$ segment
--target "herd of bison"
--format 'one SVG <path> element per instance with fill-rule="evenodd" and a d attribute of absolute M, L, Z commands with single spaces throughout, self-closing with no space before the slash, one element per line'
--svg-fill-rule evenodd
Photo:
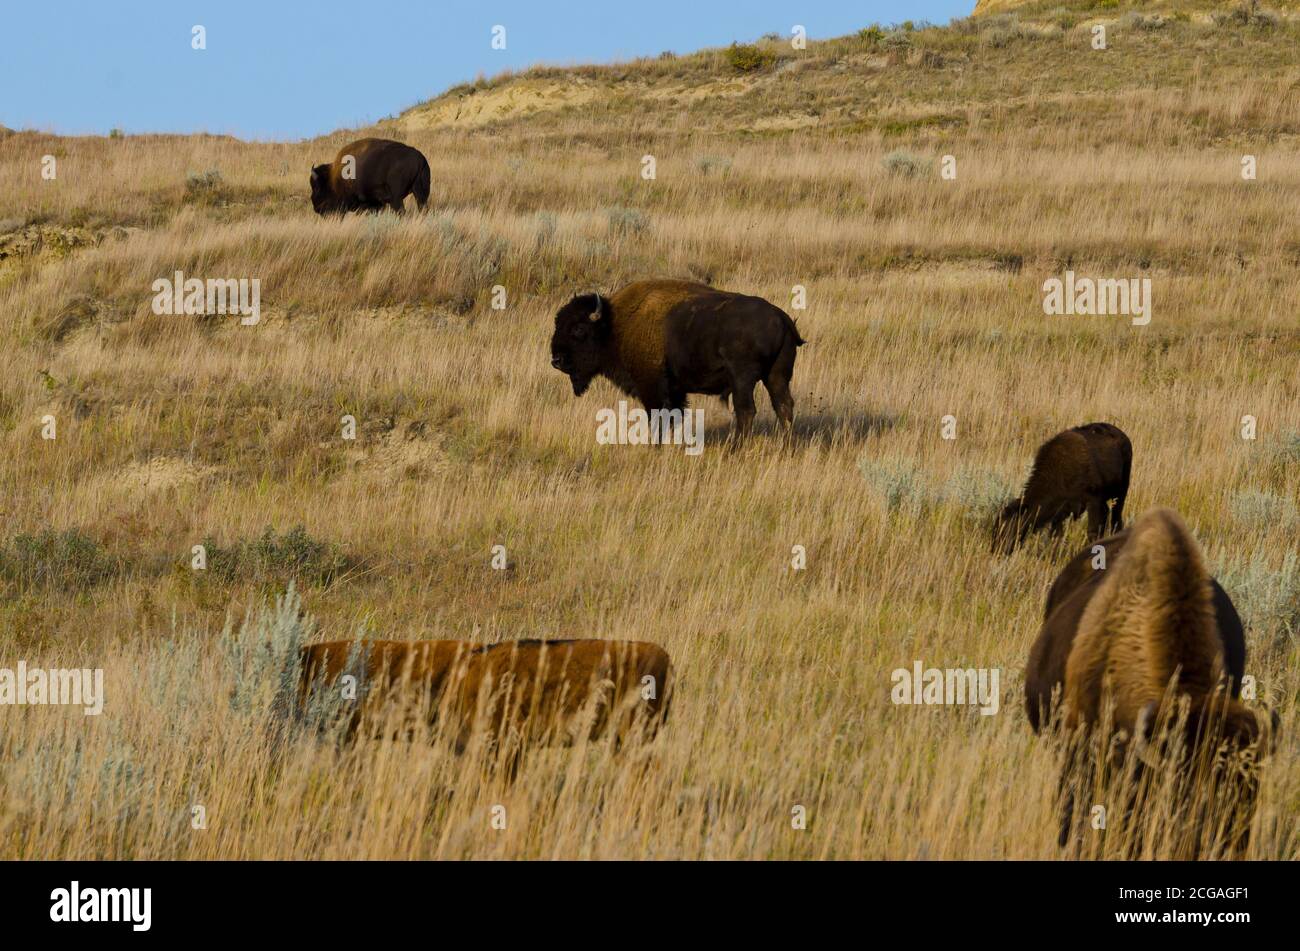
<path fill-rule="evenodd" d="M 1277 716 L 1260 715 L 1240 702 L 1246 655 L 1242 623 L 1228 595 L 1209 574 L 1198 545 L 1178 513 L 1159 507 L 1123 524 L 1133 456 L 1131 440 L 1115 425 L 1095 421 L 1056 434 L 1039 448 L 1023 493 L 999 512 L 990 530 L 993 553 L 1009 553 L 1037 530 L 1059 534 L 1068 520 L 1086 516 L 1089 544 L 1062 569 L 1049 590 L 1042 627 L 1026 667 L 1026 709 L 1033 731 L 1051 730 L 1062 747 L 1060 844 L 1079 841 L 1084 818 L 1073 793 L 1106 768 L 1126 777 L 1128 790 L 1139 790 L 1144 770 L 1173 768 L 1184 772 L 1212 762 L 1204 777 L 1234 795 L 1238 819 L 1230 828 L 1231 845 L 1244 849 L 1256 787 L 1254 764 L 1275 746 Z M 436 723 L 460 753 L 479 734 L 497 763 L 512 775 L 526 746 L 610 735 L 618 746 L 652 737 L 667 718 L 672 687 L 670 657 L 654 643 L 597 640 L 525 640 L 484 646 L 462 641 L 340 641 L 303 648 L 297 710 L 304 715 L 337 694 L 349 673 L 363 687 L 359 701 L 334 706 L 330 721 L 350 737 L 359 729 L 388 736 Z M 674 279 L 633 282 L 611 294 L 576 295 L 556 313 L 551 346 L 552 366 L 567 376 L 577 397 L 600 375 L 651 411 L 684 410 L 688 394 L 710 394 L 731 402 L 735 416 L 733 440 L 743 442 L 755 417 L 754 388 L 761 382 L 788 437 L 795 403 L 789 389 L 801 336 L 790 316 L 767 300 Z M 400 213 L 407 194 L 424 209 L 430 190 L 429 165 L 416 149 L 392 141 L 364 139 L 344 147 L 332 163 L 311 170 L 312 205 L 320 215 L 389 208 Z M 1142 808 L 1132 791 L 1123 808 L 1132 817 Z"/>

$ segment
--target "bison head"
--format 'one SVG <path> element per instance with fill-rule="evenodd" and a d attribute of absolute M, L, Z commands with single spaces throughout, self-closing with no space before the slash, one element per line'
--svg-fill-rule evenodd
<path fill-rule="evenodd" d="M 608 301 L 599 294 L 577 295 L 557 312 L 551 346 L 552 366 L 569 376 L 575 396 L 583 395 L 593 379 L 604 367 L 604 351 L 611 334 L 611 320 Z"/>
<path fill-rule="evenodd" d="M 1189 703 L 1190 698 L 1183 698 L 1184 707 L 1177 713 L 1171 713 L 1166 725 L 1179 728 L 1177 750 L 1185 758 L 1205 749 L 1214 750 L 1223 745 L 1235 752 L 1252 750 L 1259 759 L 1275 751 L 1280 719 L 1274 710 L 1267 717 L 1259 715 L 1240 702 L 1217 691 Z M 1167 754 L 1166 744 L 1174 740 L 1174 735 L 1163 736 L 1160 730 L 1161 712 L 1159 703 L 1152 699 L 1139 712 L 1132 732 L 1138 758 L 1150 765 L 1157 765 L 1160 759 Z"/>
<path fill-rule="evenodd" d="M 1028 532 L 1028 523 L 1022 499 L 1015 499 L 1005 505 L 993 520 L 991 553 L 1010 555 L 1018 545 L 1023 542 Z"/>
<path fill-rule="evenodd" d="M 310 177 L 311 197 L 313 207 L 317 214 L 323 215 L 336 210 L 336 201 L 331 188 L 330 175 L 331 166 L 327 163 L 313 167 Z"/>

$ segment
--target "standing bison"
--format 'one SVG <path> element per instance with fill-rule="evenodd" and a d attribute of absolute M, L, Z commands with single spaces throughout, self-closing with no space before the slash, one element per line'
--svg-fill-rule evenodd
<path fill-rule="evenodd" d="M 1060 534 L 1065 521 L 1087 513 L 1089 538 L 1095 539 L 1122 527 L 1123 508 L 1129 485 L 1132 459 L 1132 448 L 1129 438 L 1117 427 L 1107 423 L 1090 423 L 1060 432 L 1037 450 L 1030 476 L 1020 497 L 1007 504 L 997 517 L 993 531 L 993 550 L 1009 553 L 1032 532 L 1047 528 L 1054 534 Z M 1114 506 L 1108 510 L 1109 500 L 1114 500 Z"/>
<path fill-rule="evenodd" d="M 392 140 L 364 138 L 343 146 L 332 163 L 314 166 L 310 178 L 312 205 L 318 215 L 345 214 L 350 211 L 379 211 L 387 206 L 399 214 L 403 213 L 405 196 L 412 193 L 421 211 L 427 206 L 430 190 L 430 168 L 423 154 L 411 147 Z"/>
<path fill-rule="evenodd" d="M 1026 711 L 1035 733 L 1059 723 L 1068 731 L 1060 784 L 1061 819 L 1060 844 L 1066 846 L 1076 819 L 1075 795 L 1095 796 L 1103 766 L 1123 767 L 1129 744 L 1136 748 L 1124 806 L 1131 814 L 1137 808 L 1143 770 L 1173 768 L 1195 780 L 1182 797 L 1203 799 L 1179 825 L 1189 835 L 1188 851 L 1196 852 L 1205 833 L 1221 823 L 1229 847 L 1244 848 L 1257 779 L 1252 762 L 1264 754 L 1260 742 L 1275 727 L 1238 701 L 1245 664 L 1245 641 L 1240 619 L 1224 590 L 1210 577 L 1197 544 L 1176 512 L 1159 508 L 1143 515 L 1126 531 L 1102 541 L 1106 559 L 1093 568 L 1093 550 L 1082 551 L 1062 571 L 1049 592 L 1046 617 L 1026 666 Z M 1231 810 L 1209 815 L 1206 793 Z M 1107 730 L 1102 756 L 1093 748 L 1092 734 Z M 1165 743 L 1161 738 L 1162 726 L 1182 728 Z M 1062 717 L 1053 716 L 1055 703 L 1062 705 Z"/>
<path fill-rule="evenodd" d="M 608 297 L 595 293 L 576 296 L 557 312 L 551 345 L 552 365 L 570 378 L 574 394 L 580 397 L 598 374 L 644 404 L 646 410 L 684 410 L 688 393 L 707 394 L 733 400 L 737 444 L 749 434 L 755 414 L 754 387 L 762 381 L 787 436 L 792 429 L 794 401 L 789 389 L 797 350 L 804 342 L 788 314 L 761 298 L 717 290 L 701 284 L 674 280 L 646 280 L 627 285 Z"/>

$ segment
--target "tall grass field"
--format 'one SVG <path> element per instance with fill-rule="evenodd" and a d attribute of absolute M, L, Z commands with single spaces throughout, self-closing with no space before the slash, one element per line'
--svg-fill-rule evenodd
<path fill-rule="evenodd" d="M 1135 448 L 1128 514 L 1164 505 L 1182 514 L 1245 621 L 1254 707 L 1280 715 L 1276 750 L 1264 761 L 1246 859 L 1300 858 L 1300 19 L 1288 3 L 1254 15 L 1222 4 L 1051 1 L 952 22 L 877 28 L 793 49 L 788 37 L 611 65 L 544 68 L 477 81 L 372 126 L 287 144 L 210 135 L 59 136 L 31 130 L 0 133 L 0 667 L 103 669 L 103 712 L 38 704 L 0 707 L 0 857 L 102 859 L 911 859 L 1172 857 L 1180 847 L 1176 831 L 1115 825 L 1068 854 L 1057 847 L 1058 744 L 1029 730 L 1023 675 L 1051 579 L 1086 540 L 1082 522 L 1005 555 L 990 554 L 990 520 L 1023 483 L 1037 446 L 1064 428 L 1096 420 L 1120 425 Z M 275 705 L 302 643 L 360 636 L 399 639 L 601 638 L 657 642 L 671 654 L 676 675 L 668 724 L 645 748 L 617 750 L 605 740 L 531 751 L 513 778 L 438 742 L 330 742 L 278 722 Z M 597 412 L 628 398 L 601 379 L 579 400 L 549 362 L 554 313 L 572 296 L 646 277 L 683 278 L 764 297 L 791 313 L 806 340 L 794 369 L 794 436 L 783 440 L 762 390 L 753 438 L 730 448 L 731 411 L 704 396 L 705 450 L 597 443 Z M 428 156 L 434 186 L 429 210 L 320 219 L 309 204 L 308 171 L 363 134 L 397 138 Z M 154 281 L 184 276 L 260 280 L 260 319 L 155 314 Z M 1081 277 L 1150 281 L 1150 319 L 1044 313 L 1045 281 Z M 894 703 L 895 670 L 997 669 L 997 708 Z M 1211 823 L 1199 844 L 1205 858 L 1228 854 Z"/>

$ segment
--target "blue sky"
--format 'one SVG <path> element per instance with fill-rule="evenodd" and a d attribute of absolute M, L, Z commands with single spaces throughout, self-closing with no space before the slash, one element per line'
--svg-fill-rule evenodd
<path fill-rule="evenodd" d="M 481 0 L 472 3 L 441 0 L 214 0 L 64 0 L 58 3 L 9 0 L 4 9 L 4 37 L 0 39 L 0 125 L 70 134 L 206 131 L 259 139 L 297 139 L 364 124 L 434 96 L 456 83 L 541 63 L 557 65 L 613 61 L 670 50 L 684 52 L 804 26 L 812 39 L 843 35 L 874 22 L 888 24 L 910 19 L 941 23 L 970 13 L 975 0 L 839 0 L 742 0 Z M 491 49 L 491 30 L 498 23 L 506 28 L 506 50 Z M 206 27 L 206 50 L 191 49 L 192 26 Z"/>

